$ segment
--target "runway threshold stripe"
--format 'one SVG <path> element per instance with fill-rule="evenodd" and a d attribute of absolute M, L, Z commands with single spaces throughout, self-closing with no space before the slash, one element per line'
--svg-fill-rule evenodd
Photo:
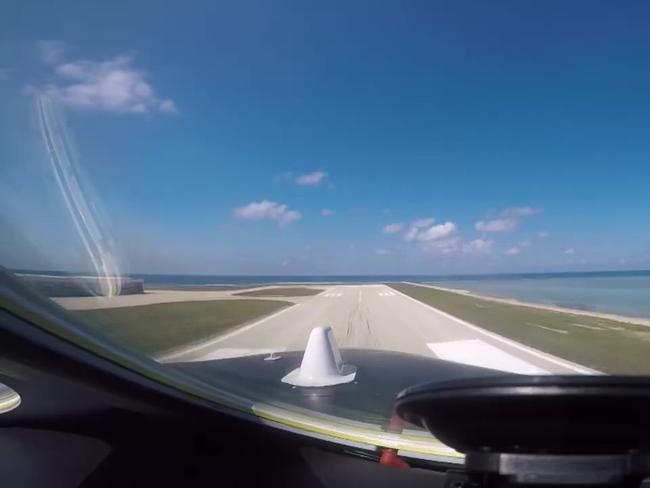
<path fill-rule="evenodd" d="M 479 339 L 472 339 L 468 340 L 451 341 L 426 344 L 429 348 L 438 358 L 455 362 L 513 373 L 534 375 L 543 374 L 549 374 L 548 371 L 529 363 L 490 344 Z"/>

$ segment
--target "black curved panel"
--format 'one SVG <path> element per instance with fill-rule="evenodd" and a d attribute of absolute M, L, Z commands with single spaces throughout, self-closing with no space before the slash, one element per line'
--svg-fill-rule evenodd
<path fill-rule="evenodd" d="M 425 427 L 443 442 L 461 451 L 584 453 L 607 453 L 650 448 L 650 379 L 639 377 L 587 376 L 529 376 L 512 375 L 490 378 L 479 378 L 426 384 L 406 389 L 398 395 L 397 411 L 400 416 L 411 423 Z"/>

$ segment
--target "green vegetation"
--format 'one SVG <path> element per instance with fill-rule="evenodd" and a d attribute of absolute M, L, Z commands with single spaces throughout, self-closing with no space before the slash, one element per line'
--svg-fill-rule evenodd
<path fill-rule="evenodd" d="M 390 284 L 393 288 L 416 299 L 471 323 L 542 351 L 607 373 L 618 374 L 650 374 L 650 327 L 583 315 L 558 312 L 517 305 L 506 304 L 420 286 L 405 284 Z"/>
<path fill-rule="evenodd" d="M 287 302 L 274 300 L 215 300 L 209 301 L 180 302 L 116 308 L 77 311 L 72 312 L 87 323 L 88 328 L 132 350 L 149 355 L 157 355 L 167 351 L 223 333 L 238 326 L 274 312 L 291 304 Z"/>
<path fill-rule="evenodd" d="M 274 288 L 269 288 L 244 292 L 238 293 L 235 294 L 241 296 L 262 297 L 284 297 L 307 296 L 317 295 L 323 291 L 322 289 L 317 289 L 301 287 L 278 287 Z"/>

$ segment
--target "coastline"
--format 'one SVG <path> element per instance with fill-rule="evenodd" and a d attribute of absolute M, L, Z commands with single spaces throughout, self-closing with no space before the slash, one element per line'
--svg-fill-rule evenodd
<path fill-rule="evenodd" d="M 504 298 L 481 294 L 465 290 L 415 282 L 402 282 L 412 285 L 421 286 L 457 294 L 470 297 L 499 303 L 522 306 L 538 309 L 581 316 L 586 316 L 590 317 L 616 321 L 635 325 L 650 326 L 650 318 L 629 316 L 605 312 L 588 311 L 539 303 L 523 301 L 512 298 Z"/>

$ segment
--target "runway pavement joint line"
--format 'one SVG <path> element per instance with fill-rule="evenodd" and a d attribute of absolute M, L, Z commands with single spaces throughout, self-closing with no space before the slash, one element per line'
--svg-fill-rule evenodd
<path fill-rule="evenodd" d="M 393 290 L 398 294 L 431 310 L 479 333 L 498 341 L 537 357 L 560 366 L 567 368 L 580 374 L 603 374 L 602 372 L 558 358 L 549 354 L 532 348 L 484 329 L 445 312 L 403 293 L 398 290 Z"/>

